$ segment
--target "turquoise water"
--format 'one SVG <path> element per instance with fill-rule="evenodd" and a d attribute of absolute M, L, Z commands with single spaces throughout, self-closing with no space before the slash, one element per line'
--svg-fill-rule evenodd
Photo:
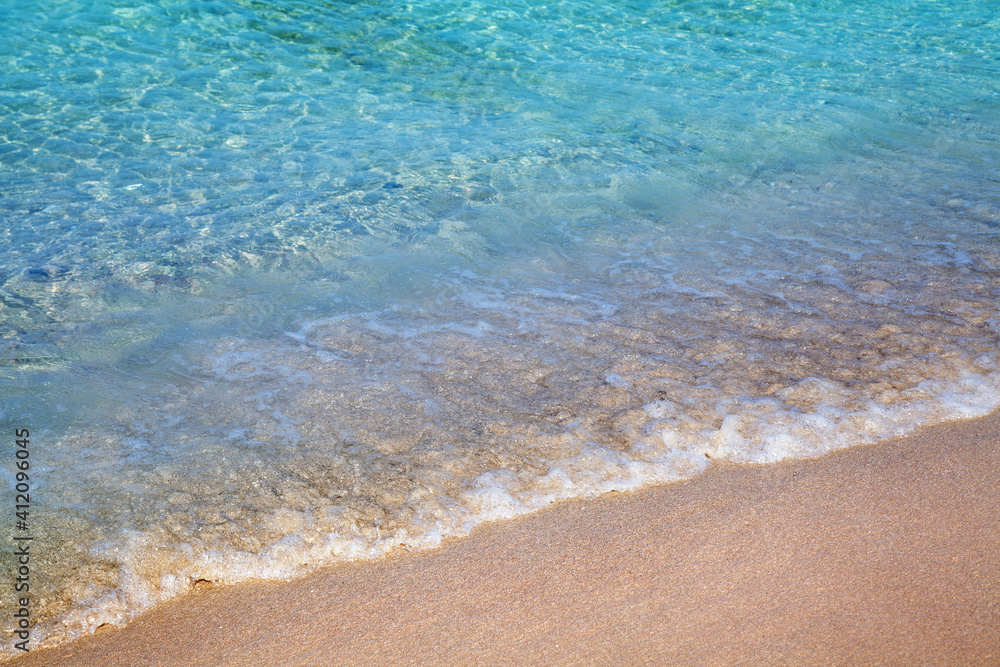
<path fill-rule="evenodd" d="M 33 646 L 58 643 L 127 619 L 204 581 L 294 577 L 325 563 L 431 546 L 485 521 L 529 512 L 554 501 L 670 481 L 697 474 L 714 461 L 769 462 L 884 439 L 936 421 L 982 414 L 1000 405 L 1000 21 L 984 2 L 631 2 L 489 3 L 267 2 L 68 2 L 45 0 L 0 9 L 0 418 L 5 432 L 32 430 L 32 523 L 38 557 Z M 13 609 L 4 601 L 3 637 L 10 638 Z M 14 472 L 5 464 L 4 480 L 13 504 Z M 13 530 L 4 530 L 0 544 L 11 554 Z"/>

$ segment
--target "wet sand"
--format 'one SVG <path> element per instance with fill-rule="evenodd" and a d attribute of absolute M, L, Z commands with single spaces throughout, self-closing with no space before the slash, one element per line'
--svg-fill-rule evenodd
<path fill-rule="evenodd" d="M 1000 412 L 989 417 L 940 425 L 907 438 L 837 453 L 820 459 L 751 467 L 719 466 L 696 479 L 640 492 L 562 504 L 528 517 L 492 524 L 430 552 L 396 555 L 380 562 L 337 565 L 295 582 L 255 582 L 229 587 L 208 587 L 148 612 L 122 630 L 104 630 L 71 645 L 33 652 L 10 665 L 77 665 L 590 664 L 682 664 L 687 665 L 840 664 L 951 665 L 1000 664 Z"/>

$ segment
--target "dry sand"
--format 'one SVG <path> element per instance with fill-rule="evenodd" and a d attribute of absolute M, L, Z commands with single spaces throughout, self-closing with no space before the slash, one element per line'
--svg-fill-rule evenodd
<path fill-rule="evenodd" d="M 631 494 L 563 504 L 526 518 L 488 525 L 433 552 L 399 555 L 380 562 L 336 565 L 299 581 L 208 588 L 148 612 L 123 630 L 106 630 L 69 646 L 35 651 L 11 665 L 130 665 L 531 664 L 898 664 L 1000 664 L 1000 413 L 989 417 L 928 428 L 915 436 L 810 460 L 759 467 L 721 466 L 693 480 Z"/>

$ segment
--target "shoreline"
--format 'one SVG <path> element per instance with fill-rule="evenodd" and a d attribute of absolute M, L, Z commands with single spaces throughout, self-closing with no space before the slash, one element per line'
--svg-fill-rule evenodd
<path fill-rule="evenodd" d="M 487 524 L 432 551 L 394 554 L 380 561 L 338 564 L 291 582 L 256 581 L 230 586 L 207 586 L 150 610 L 121 629 L 109 629 L 56 648 L 40 649 L 6 663 L 15 667 L 39 665 L 131 665 L 494 664 L 1000 664 L 1000 410 L 988 416 L 927 427 L 910 436 L 836 452 L 820 458 L 761 465 L 716 465 L 698 477 L 629 494 L 609 494 L 593 500 L 568 501 L 524 517 Z"/>

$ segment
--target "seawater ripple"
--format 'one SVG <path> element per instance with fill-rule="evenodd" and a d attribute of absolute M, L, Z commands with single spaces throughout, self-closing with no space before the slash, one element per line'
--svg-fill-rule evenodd
<path fill-rule="evenodd" d="M 56 644 L 128 619 L 197 583 L 295 577 L 328 563 L 434 546 L 485 521 L 524 514 L 553 502 L 691 477 L 717 461 L 767 463 L 890 438 L 934 422 L 983 414 L 1000 406 L 1000 22 L 980 3 L 628 1 L 351 3 L 163 0 L 139 6 L 122 1 L 31 0 L 1 9 L 0 85 L 0 422 L 33 431 L 33 522 L 46 546 L 33 611 L 32 647 Z M 13 612 L 4 604 L 0 628 L 9 643 Z"/>

